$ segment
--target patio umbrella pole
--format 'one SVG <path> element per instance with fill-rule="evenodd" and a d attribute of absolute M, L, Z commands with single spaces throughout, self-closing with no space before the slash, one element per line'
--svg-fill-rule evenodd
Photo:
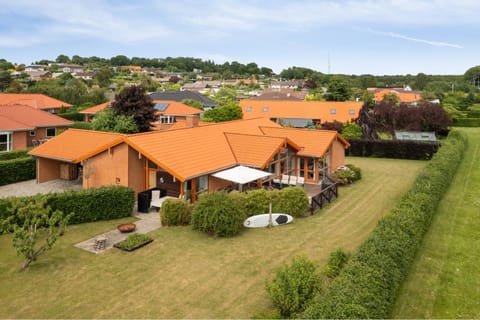
<path fill-rule="evenodd" d="M 272 218 L 272 204 L 270 201 L 269 206 L 269 222 L 268 226 L 271 227 L 273 223 Z"/>

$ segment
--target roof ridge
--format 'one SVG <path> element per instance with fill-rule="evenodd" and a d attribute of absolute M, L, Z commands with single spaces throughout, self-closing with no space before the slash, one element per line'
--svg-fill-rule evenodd
<path fill-rule="evenodd" d="M 226 140 L 228 146 L 232 154 L 235 161 L 235 163 L 239 164 L 239 161 L 231 143 L 229 139 L 228 138 L 228 134 L 225 132 L 223 132 L 223 134 Z"/>

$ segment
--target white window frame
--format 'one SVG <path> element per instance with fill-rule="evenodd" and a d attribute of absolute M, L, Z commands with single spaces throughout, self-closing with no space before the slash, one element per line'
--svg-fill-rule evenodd
<path fill-rule="evenodd" d="M 172 124 L 176 122 L 176 117 L 172 115 L 161 115 L 159 121 L 160 123 L 165 124 Z"/>
<path fill-rule="evenodd" d="M 13 150 L 13 133 L 11 132 L 0 132 L 0 136 L 6 135 L 7 137 L 6 142 L 0 142 L 0 145 L 6 145 L 6 150 L 1 150 L 0 148 L 0 152 L 8 152 Z"/>
<path fill-rule="evenodd" d="M 45 131 L 46 138 L 47 136 L 48 138 L 56 136 L 56 128 L 52 127 L 54 128 L 51 127 L 50 128 L 46 128 Z M 48 135 L 48 131 L 53 129 L 54 131 L 54 135 Z"/>
<path fill-rule="evenodd" d="M 354 115 L 355 114 L 355 110 L 353 109 L 349 109 L 349 115 Z"/>
<path fill-rule="evenodd" d="M 336 114 L 336 109 L 332 108 L 331 110 L 330 108 L 330 114 L 332 114 L 332 115 Z"/>
<path fill-rule="evenodd" d="M 30 130 L 29 134 L 30 136 L 31 137 L 35 137 L 36 135 L 36 130 Z"/>

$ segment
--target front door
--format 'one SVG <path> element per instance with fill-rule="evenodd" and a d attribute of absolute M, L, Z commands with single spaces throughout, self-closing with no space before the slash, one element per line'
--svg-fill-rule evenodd
<path fill-rule="evenodd" d="M 157 186 L 156 179 L 156 169 L 149 169 L 148 173 L 149 175 L 148 179 L 149 183 L 148 189 L 155 188 Z"/>

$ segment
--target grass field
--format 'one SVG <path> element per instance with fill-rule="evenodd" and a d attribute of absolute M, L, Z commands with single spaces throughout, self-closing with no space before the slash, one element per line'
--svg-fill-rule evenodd
<path fill-rule="evenodd" d="M 247 230 L 237 237 L 225 239 L 212 238 L 186 227 L 162 228 L 151 233 L 155 241 L 142 249 L 129 253 L 113 249 L 97 255 L 74 248 L 74 244 L 113 228 L 121 222 L 132 221 L 133 218 L 71 226 L 66 234 L 53 249 L 32 265 L 26 272 L 19 272 L 22 260 L 12 249 L 10 236 L 0 236 L 0 318 L 248 318 L 253 315 L 272 311 L 272 306 L 264 288 L 265 280 L 272 278 L 273 270 L 285 262 L 289 262 L 294 255 L 302 253 L 323 265 L 331 251 L 340 247 L 348 251 L 354 251 L 375 226 L 378 220 L 388 212 L 398 198 L 409 189 L 416 175 L 426 162 L 418 161 L 380 159 L 350 158 L 346 161 L 362 168 L 363 179 L 356 184 L 340 189 L 340 198 L 319 213 L 311 217 L 296 220 L 293 224 L 267 229 Z"/>
<path fill-rule="evenodd" d="M 399 318 L 480 318 L 480 184 L 480 128 L 463 129 L 469 136 L 469 145 L 458 172 L 443 200 L 428 232 L 407 280 L 402 287 L 391 317 Z"/>

